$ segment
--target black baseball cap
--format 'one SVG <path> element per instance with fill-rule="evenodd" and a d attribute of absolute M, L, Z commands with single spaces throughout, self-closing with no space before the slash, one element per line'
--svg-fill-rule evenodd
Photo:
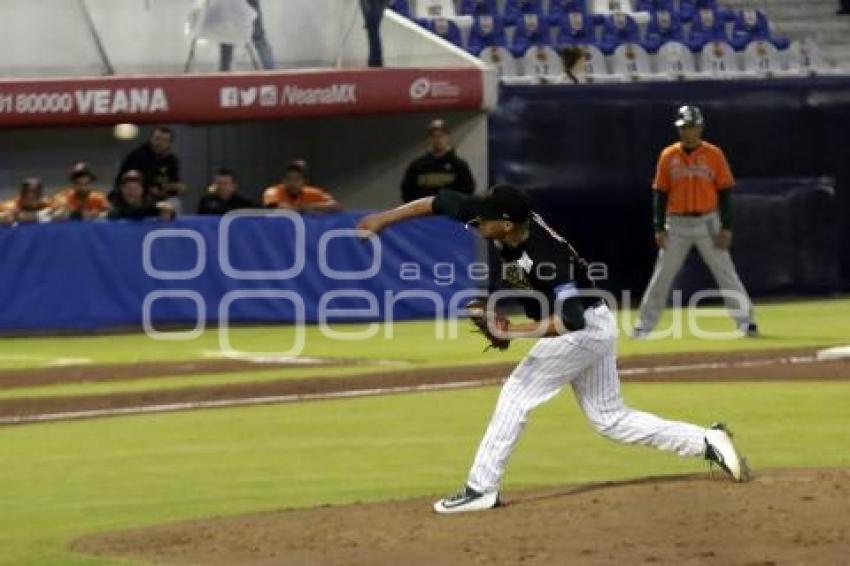
<path fill-rule="evenodd" d="M 128 170 L 123 173 L 120 178 L 120 184 L 124 184 L 130 182 L 135 182 L 144 183 L 144 177 L 142 173 L 138 170 L 132 169 L 133 170 Z"/>
<path fill-rule="evenodd" d="M 678 128 L 695 125 L 704 125 L 704 119 L 700 108 L 696 106 L 686 105 L 680 107 L 677 111 L 676 118 L 674 125 Z"/>
<path fill-rule="evenodd" d="M 73 166 L 69 175 L 70 180 L 74 180 L 80 177 L 87 176 L 93 181 L 96 180 L 96 176 L 88 163 L 84 162 L 78 162 Z"/>
<path fill-rule="evenodd" d="M 287 164 L 285 168 L 285 172 L 294 171 L 300 173 L 305 176 L 307 175 L 308 165 L 305 159 L 294 159 Z"/>
<path fill-rule="evenodd" d="M 447 134 L 449 133 L 448 125 L 445 120 L 441 119 L 433 119 L 429 124 L 427 128 L 427 132 L 429 135 L 436 130 L 440 130 Z"/>
<path fill-rule="evenodd" d="M 471 222 L 475 223 L 480 220 L 506 220 L 514 222 L 523 222 L 529 219 L 532 211 L 531 200 L 527 193 L 521 189 L 507 184 L 499 184 L 490 188 L 485 196 L 480 198 L 476 204 L 476 218 Z"/>

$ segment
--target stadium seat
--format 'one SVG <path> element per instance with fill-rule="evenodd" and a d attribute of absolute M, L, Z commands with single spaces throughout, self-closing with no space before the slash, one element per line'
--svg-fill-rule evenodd
<path fill-rule="evenodd" d="M 729 22 L 734 20 L 734 12 L 718 7 L 716 0 L 680 0 L 679 5 L 679 17 L 682 22 L 692 22 L 697 17 L 699 10 L 711 10 L 717 13 L 723 21 Z"/>
<path fill-rule="evenodd" d="M 561 58 L 551 46 L 547 45 L 532 45 L 525 53 L 522 59 L 522 74 L 528 77 L 533 77 L 539 81 L 554 82 L 558 82 L 564 73 L 563 63 Z"/>
<path fill-rule="evenodd" d="M 634 81 L 658 78 L 652 70 L 649 55 L 646 51 L 640 44 L 632 42 L 624 42 L 616 47 L 611 57 L 613 74 L 622 77 L 626 80 Z"/>
<path fill-rule="evenodd" d="M 457 46 L 462 48 L 462 37 L 459 27 L 452 21 L 443 17 L 438 17 L 432 19 L 421 21 L 421 25 L 436 35 Z"/>
<path fill-rule="evenodd" d="M 624 12 L 616 12 L 606 17 L 602 38 L 600 42 L 600 48 L 604 54 L 609 55 L 613 54 L 614 50 L 622 43 L 637 43 L 640 41 L 638 25 L 634 19 Z"/>
<path fill-rule="evenodd" d="M 550 25 L 554 26 L 561 25 L 569 13 L 578 13 L 587 14 L 587 8 L 585 0 L 550 0 L 547 14 Z"/>
<path fill-rule="evenodd" d="M 453 18 L 457 15 L 455 9 L 455 5 L 453 0 L 415 0 L 415 15 L 416 19 L 449 18 Z"/>
<path fill-rule="evenodd" d="M 733 78 L 742 76 L 742 74 L 735 51 L 728 42 L 722 41 L 714 41 L 706 44 L 702 49 L 700 55 L 700 71 L 702 75 L 714 78 Z"/>
<path fill-rule="evenodd" d="M 792 41 L 787 52 L 788 58 L 788 71 L 800 75 L 844 74 L 839 70 L 833 69 L 827 64 L 822 55 L 819 47 L 810 37 L 801 41 Z"/>
<path fill-rule="evenodd" d="M 506 79 L 508 83 L 512 77 L 517 77 L 521 75 L 517 61 L 506 47 L 492 46 L 483 48 L 478 55 L 479 59 L 491 67 L 495 68 L 500 79 Z"/>
<path fill-rule="evenodd" d="M 586 82 L 593 83 L 611 82 L 613 80 L 620 80 L 613 77 L 608 71 L 605 56 L 596 45 L 587 44 L 581 46 L 584 52 L 584 58 L 585 60 L 583 72 Z"/>
<path fill-rule="evenodd" d="M 686 43 L 693 53 L 701 53 L 706 44 L 717 41 L 728 43 L 729 39 L 726 30 L 725 24 L 717 11 L 713 9 L 700 9 L 696 17 L 691 25 L 690 33 Z"/>
<path fill-rule="evenodd" d="M 758 40 L 769 41 L 778 49 L 786 49 L 789 44 L 788 39 L 772 36 L 767 18 L 761 11 L 754 9 L 743 9 L 735 17 L 735 21 L 730 42 L 733 47 L 738 51 L 744 50 L 749 43 Z"/>
<path fill-rule="evenodd" d="M 696 71 L 696 65 L 694 57 L 691 51 L 684 43 L 676 41 L 669 41 L 661 46 L 657 51 L 655 58 L 657 73 L 671 79 L 691 79 L 700 78 L 701 75 Z"/>
<path fill-rule="evenodd" d="M 656 12 L 660 10 L 671 12 L 676 12 L 676 7 L 674 4 L 673 0 L 637 0 L 635 6 L 635 11 L 646 11 L 652 13 Z"/>
<path fill-rule="evenodd" d="M 642 45 L 647 52 L 652 54 L 656 53 L 663 44 L 670 41 L 683 42 L 683 36 L 682 28 L 677 13 L 666 10 L 659 10 L 652 13 L 649 25 L 647 27 Z"/>
<path fill-rule="evenodd" d="M 784 68 L 781 55 L 773 43 L 765 40 L 753 40 L 744 48 L 743 57 L 743 68 L 745 72 L 764 77 L 798 76 L 800 74 L 796 71 L 789 71 Z"/>
<path fill-rule="evenodd" d="M 542 0 L 507 0 L 504 10 L 504 19 L 505 25 L 519 25 L 523 15 L 533 13 L 542 17 L 543 13 L 542 4 Z"/>
<path fill-rule="evenodd" d="M 532 12 L 528 13 L 524 13 L 517 23 L 511 49 L 512 53 L 518 58 L 524 57 L 527 50 L 533 46 L 551 46 L 549 28 L 548 24 L 541 14 Z"/>
<path fill-rule="evenodd" d="M 560 22 L 559 31 L 556 40 L 556 44 L 559 49 L 568 45 L 597 45 L 595 28 L 591 19 L 588 15 L 580 12 L 569 12 Z"/>
<path fill-rule="evenodd" d="M 485 48 L 494 47 L 507 47 L 507 40 L 502 20 L 498 15 L 480 14 L 475 17 L 469 36 L 467 44 L 467 50 L 472 54 L 478 56 Z"/>
<path fill-rule="evenodd" d="M 460 7 L 460 13 L 463 15 L 471 15 L 473 16 L 485 14 L 490 15 L 500 15 L 496 0 L 462 0 Z"/>
<path fill-rule="evenodd" d="M 408 0 L 389 0 L 387 6 L 388 8 L 405 17 L 410 18 L 411 14 L 409 7 Z"/>

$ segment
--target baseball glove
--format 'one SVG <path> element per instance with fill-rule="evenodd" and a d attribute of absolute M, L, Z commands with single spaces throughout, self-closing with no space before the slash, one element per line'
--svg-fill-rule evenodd
<path fill-rule="evenodd" d="M 476 328 L 475 332 L 482 334 L 488 342 L 488 344 L 485 350 L 494 349 L 501 351 L 508 349 L 511 340 L 504 336 L 509 327 L 509 320 L 504 316 L 494 312 L 487 312 L 487 299 L 475 298 L 466 305 L 466 309 L 469 315 L 471 320 Z"/>

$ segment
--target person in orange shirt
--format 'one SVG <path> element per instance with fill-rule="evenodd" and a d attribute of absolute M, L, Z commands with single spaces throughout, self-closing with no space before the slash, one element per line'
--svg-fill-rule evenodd
<path fill-rule="evenodd" d="M 50 220 L 51 200 L 43 196 L 43 184 L 39 178 L 24 178 L 19 191 L 19 196 L 4 203 L 0 203 L 0 224 L 45 222 Z"/>
<path fill-rule="evenodd" d="M 71 186 L 59 192 L 54 199 L 54 218 L 62 219 L 85 220 L 104 218 L 109 210 L 109 205 L 105 193 L 94 188 L 92 184 L 96 178 L 92 170 L 87 163 L 79 162 L 73 166 L 69 176 L 71 182 Z"/>
<path fill-rule="evenodd" d="M 669 295 L 673 279 L 680 269 L 692 247 L 696 246 L 715 279 L 732 316 L 741 332 L 748 336 L 758 336 L 758 330 L 751 301 L 737 273 L 729 252 L 732 239 L 731 221 L 732 217 L 731 193 L 735 182 L 724 153 L 720 148 L 702 139 L 704 120 L 701 110 L 694 106 L 682 106 L 678 111 L 675 123 L 681 140 L 665 148 L 660 155 L 653 185 L 655 238 L 659 251 L 654 270 L 640 307 L 639 318 L 632 335 L 637 338 L 646 337 L 655 327 Z"/>
<path fill-rule="evenodd" d="M 340 207 L 336 200 L 326 191 L 317 187 L 307 185 L 307 166 L 303 160 L 296 160 L 289 163 L 286 168 L 282 183 L 268 187 L 263 194 L 263 205 L 268 208 L 277 208 L 293 210 L 300 212 L 332 212 L 339 211 Z"/>

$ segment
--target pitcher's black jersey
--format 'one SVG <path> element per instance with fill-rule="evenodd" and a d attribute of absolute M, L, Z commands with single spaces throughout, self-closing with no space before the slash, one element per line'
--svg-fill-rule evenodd
<path fill-rule="evenodd" d="M 580 256 L 569 242 L 549 227 L 538 214 L 532 213 L 529 223 L 528 238 L 515 248 L 498 241 L 493 243 L 499 258 L 499 279 L 504 287 L 538 292 L 545 300 L 541 308 L 541 301 L 529 294 L 528 298 L 521 299 L 527 315 L 534 320 L 557 313 L 563 317 L 569 329 L 574 330 L 584 326 L 583 310 L 601 302 L 598 297 L 586 294 L 596 286 L 588 274 L 588 263 Z M 474 198 L 452 191 L 442 191 L 434 198 L 433 213 L 450 217 L 461 222 L 467 223 L 476 217 L 476 202 Z"/>

